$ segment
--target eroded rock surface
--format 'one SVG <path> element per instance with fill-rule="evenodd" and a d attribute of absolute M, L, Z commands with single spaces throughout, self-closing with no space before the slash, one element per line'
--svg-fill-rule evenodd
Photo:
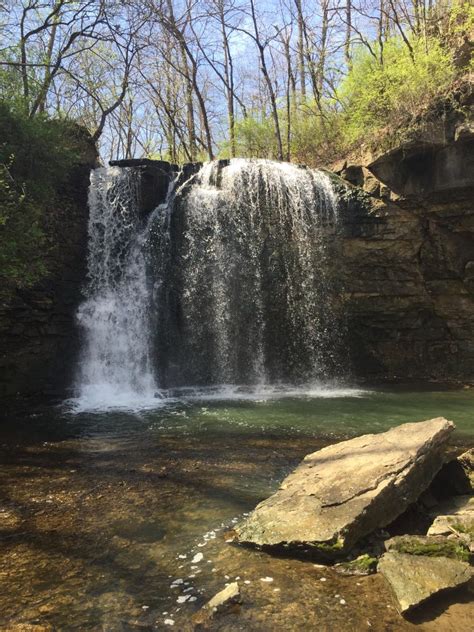
<path fill-rule="evenodd" d="M 379 572 L 385 577 L 392 589 L 396 599 L 401 613 L 405 613 L 434 595 L 442 591 L 456 588 L 467 583 L 472 577 L 471 567 L 467 563 L 457 560 L 444 557 L 433 557 L 401 553 L 389 550 L 381 559 L 378 566 Z"/>
<path fill-rule="evenodd" d="M 303 462 L 285 479 L 276 493 L 258 505 L 248 518 L 235 529 L 240 541 L 257 545 L 310 544 L 323 551 L 333 553 L 350 548 L 355 542 L 375 529 L 387 525 L 405 510 L 429 484 L 442 465 L 442 450 L 455 425 L 442 417 L 426 421 L 406 424 L 377 435 L 366 435 L 330 446 L 306 456 Z"/>
<path fill-rule="evenodd" d="M 474 448 L 470 449 L 459 456 L 456 460 L 459 464 L 466 476 L 469 481 L 470 485 L 470 492 L 474 494 Z"/>
<path fill-rule="evenodd" d="M 457 103 L 446 116 L 435 115 L 421 126 L 417 138 L 387 151 L 351 158 L 334 166 L 335 171 L 355 186 L 354 195 L 360 202 L 362 189 L 367 195 L 367 203 L 349 205 L 341 217 L 344 233 L 340 258 L 347 315 L 348 347 L 355 374 L 370 379 L 416 379 L 470 381 L 474 373 L 474 195 L 474 136 L 468 132 L 473 123 L 474 93 L 469 83 L 456 96 Z"/>
<path fill-rule="evenodd" d="M 428 535 L 440 535 L 459 538 L 468 546 L 471 551 L 474 551 L 474 496 L 459 496 L 437 506 L 436 511 L 437 515 L 428 531 Z"/>

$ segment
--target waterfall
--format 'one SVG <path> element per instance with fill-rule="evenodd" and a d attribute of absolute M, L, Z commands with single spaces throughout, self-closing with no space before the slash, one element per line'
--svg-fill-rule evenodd
<path fill-rule="evenodd" d="M 78 310 L 77 319 L 84 332 L 84 341 L 79 368 L 78 383 L 79 396 L 93 405 L 103 402 L 126 402 L 152 398 L 157 390 L 151 350 L 151 306 L 149 285 L 146 267 L 145 245 L 149 235 L 153 216 L 146 222 L 145 226 L 141 225 L 138 207 L 139 181 L 133 169 L 98 168 L 92 172 L 89 194 L 89 241 L 87 298 Z"/>
<path fill-rule="evenodd" d="M 215 162 L 206 164 L 176 200 L 171 221 L 172 242 L 171 267 L 167 275 L 173 299 L 161 321 L 161 328 L 173 342 L 160 348 L 163 377 L 168 384 L 266 384 L 278 382 L 306 382 L 335 376 L 340 336 L 335 306 L 337 298 L 334 281 L 335 262 L 331 260 L 332 239 L 337 222 L 337 204 L 329 177 L 325 173 L 274 161 L 233 159 L 229 164 Z"/>
<path fill-rule="evenodd" d="M 298 384 L 329 380 L 340 372 L 340 302 L 337 290 L 337 260 L 334 235 L 337 224 L 337 205 L 330 178 L 323 172 L 274 161 L 236 159 L 207 163 L 189 178 L 177 178 L 166 200 L 144 219 L 139 210 L 140 179 L 135 168 L 96 169 L 90 178 L 89 275 L 86 298 L 77 315 L 85 337 L 77 384 L 80 397 L 100 401 L 150 401 L 165 389 L 231 384 L 258 387 L 277 383 Z"/>

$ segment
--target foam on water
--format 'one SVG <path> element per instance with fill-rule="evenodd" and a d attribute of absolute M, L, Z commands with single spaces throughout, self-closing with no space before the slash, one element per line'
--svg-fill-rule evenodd
<path fill-rule="evenodd" d="M 288 384 L 274 385 L 247 386 L 230 384 L 216 385 L 207 387 L 193 386 L 156 391 L 153 395 L 141 396 L 133 391 L 121 391 L 112 387 L 107 383 L 92 386 L 85 390 L 80 397 L 71 399 L 66 401 L 66 407 L 69 412 L 76 413 L 93 412 L 100 413 L 117 410 L 132 412 L 134 411 L 160 409 L 178 404 L 205 402 L 268 402 L 283 399 L 301 398 L 306 399 L 326 399 L 359 398 L 372 394 L 369 390 L 334 384 L 309 384 L 297 386 Z"/>

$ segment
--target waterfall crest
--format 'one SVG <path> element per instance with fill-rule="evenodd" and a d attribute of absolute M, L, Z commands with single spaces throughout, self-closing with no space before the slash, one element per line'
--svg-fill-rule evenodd
<path fill-rule="evenodd" d="M 91 176 L 89 240 L 89 279 L 86 298 L 77 315 L 84 332 L 84 345 L 77 382 L 80 397 L 115 400 L 152 400 L 158 392 L 179 387 L 229 385 L 263 386 L 277 383 L 298 384 L 328 380 L 339 373 L 340 329 L 336 306 L 338 302 L 333 237 L 337 223 L 337 203 L 330 179 L 324 172 L 266 160 L 235 159 L 208 163 L 186 181 L 178 177 L 166 200 L 145 219 L 140 216 L 138 206 L 140 179 L 134 168 L 96 169 Z"/>

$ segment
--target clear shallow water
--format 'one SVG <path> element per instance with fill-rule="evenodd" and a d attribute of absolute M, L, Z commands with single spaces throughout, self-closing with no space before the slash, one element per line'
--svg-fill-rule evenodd
<path fill-rule="evenodd" d="M 243 429 L 247 432 L 258 433 L 278 432 L 290 435 L 294 433 L 328 437 L 343 437 L 372 432 L 379 432 L 402 423 L 442 416 L 455 421 L 458 437 L 474 436 L 474 389 L 409 391 L 405 389 L 388 390 L 353 388 L 340 386 L 274 387 L 249 388 L 228 385 L 211 388 L 189 388 L 161 393 L 161 398 L 137 400 L 124 397 L 110 407 L 110 402 L 97 399 L 68 400 L 60 409 L 64 415 L 63 422 L 69 428 L 89 428 L 94 432 L 135 432 L 143 426 L 147 432 L 175 431 L 179 434 L 237 433 Z"/>
<path fill-rule="evenodd" d="M 378 432 L 396 424 L 443 415 L 457 423 L 454 444 L 474 444 L 474 391 L 367 391 L 309 394 L 289 398 L 281 393 L 244 393 L 234 390 L 231 400 L 219 400 L 223 393 L 190 393 L 179 401 L 176 392 L 150 410 L 120 410 L 72 413 L 71 403 L 10 412 L 0 426 L 0 578 L 0 627 L 14 623 L 50 625 L 59 630 L 171 630 L 166 620 L 172 618 L 175 630 L 188 630 L 194 612 L 230 580 L 240 576 L 244 602 L 240 615 L 226 618 L 219 630 L 365 630 L 369 619 L 374 630 L 410 630 L 414 627 L 400 618 L 380 577 L 348 578 L 301 560 L 289 560 L 230 545 L 226 533 L 243 514 L 269 494 L 304 455 L 340 438 L 368 432 Z M 428 614 L 420 630 L 468 630 L 469 604 L 448 605 L 448 615 Z M 270 575 L 274 582 L 260 581 Z"/>

